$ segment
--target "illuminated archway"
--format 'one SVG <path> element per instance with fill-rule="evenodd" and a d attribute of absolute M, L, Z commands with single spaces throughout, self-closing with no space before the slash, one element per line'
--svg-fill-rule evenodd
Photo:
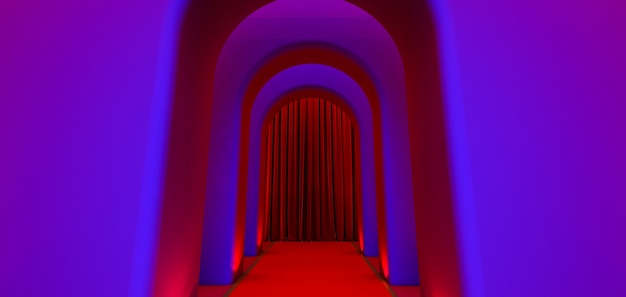
<path fill-rule="evenodd" d="M 164 21 L 153 110 L 151 118 L 146 164 L 146 172 L 143 184 L 131 286 L 132 296 L 155 295 L 161 296 L 189 295 L 197 284 L 200 252 L 202 209 L 206 197 L 207 139 L 213 90 L 214 69 L 220 51 L 232 30 L 249 15 L 271 1 L 262 0 L 202 1 L 190 0 L 173 0 Z M 449 175 L 452 195 L 440 201 L 429 196 L 416 196 L 416 200 L 428 200 L 430 205 L 415 210 L 421 230 L 418 234 L 420 249 L 420 265 L 422 289 L 427 293 L 460 292 L 460 283 L 464 282 L 463 292 L 481 292 L 481 276 L 471 196 L 462 113 L 462 99 L 456 73 L 454 35 L 451 31 L 449 10 L 445 1 L 390 0 L 385 2 L 362 0 L 349 0 L 378 19 L 394 38 L 404 59 L 410 102 L 425 102 L 409 107 L 412 136 L 421 143 L 429 142 L 431 137 L 443 139 L 450 152 L 437 145 L 424 151 L 412 146 L 412 155 L 417 154 L 420 158 L 412 158 L 414 171 L 421 166 L 423 158 L 435 160 L 430 166 L 447 169 L 448 163 L 435 161 L 449 153 Z M 423 134 L 421 130 L 445 124 L 445 129 L 438 128 L 430 134 Z M 423 77 L 437 78 L 442 82 L 422 81 Z M 442 105 L 442 111 L 430 109 L 434 105 Z M 429 231 L 427 226 L 446 226 Z M 433 148 L 440 156 L 431 158 Z M 317 57 L 300 57 L 308 62 Z M 431 91 L 440 87 L 442 94 Z M 413 176 L 419 182 L 424 176 Z M 441 111 L 443 117 L 432 116 Z"/>
<path fill-rule="evenodd" d="M 379 97 L 376 91 L 375 84 L 368 74 L 352 57 L 329 45 L 316 43 L 305 43 L 279 49 L 273 53 L 269 59 L 254 74 L 244 94 L 243 120 L 250 118 L 252 106 L 259 91 L 272 78 L 288 68 L 304 64 L 316 64 L 325 65 L 336 69 L 344 73 L 357 83 L 369 100 L 370 108 L 374 110 L 379 110 Z M 367 255 L 378 256 L 378 224 L 376 215 L 368 216 L 373 219 L 364 222 L 365 240 L 363 250 Z M 246 220 L 246 242 L 245 251 L 246 255 L 255 255 L 259 248 L 255 238 L 257 222 L 253 220 Z M 374 137 L 379 140 L 374 142 L 375 156 L 380 161 L 381 157 L 380 124 L 380 113 L 372 113 L 374 126 Z M 250 201 L 251 196 L 248 197 L 247 213 L 255 212 L 256 201 Z M 376 162 L 375 161 L 376 171 L 382 172 L 381 162 Z M 382 177 L 375 180 L 378 185 L 382 184 Z M 252 179 L 247 182 L 257 182 Z M 246 128 L 242 133 L 247 133 Z"/>
<path fill-rule="evenodd" d="M 329 66 L 314 64 L 305 64 L 286 69 L 275 76 L 261 89 L 254 103 L 251 116 L 250 127 L 248 186 L 248 212 L 246 218 L 249 227 L 246 231 L 246 245 L 255 251 L 261 239 L 259 227 L 262 217 L 257 215 L 259 207 L 258 202 L 263 192 L 260 188 L 260 161 L 263 157 L 261 150 L 261 137 L 265 119 L 275 102 L 292 91 L 303 88 L 314 89 L 318 88 L 333 91 L 339 94 L 338 98 L 344 98 L 342 102 L 347 112 L 354 115 L 355 125 L 359 131 L 359 135 L 362 159 L 360 160 L 362 176 L 364 180 L 362 191 L 362 217 L 359 228 L 362 233 L 361 246 L 365 245 L 364 241 L 368 241 L 369 246 L 376 245 L 370 241 L 377 241 L 375 229 L 376 217 L 376 210 L 374 156 L 373 123 L 371 109 L 367 97 L 355 81 L 345 74 Z M 362 230 L 369 227 L 373 230 Z M 375 255 L 375 251 L 368 251 Z"/>
<path fill-rule="evenodd" d="M 259 9 L 240 24 L 226 42 L 218 60 L 212 110 L 209 148 L 208 197 L 220 197 L 207 200 L 205 206 L 205 227 L 225 222 L 235 222 L 233 227 L 226 225 L 221 229 L 204 228 L 201 276 L 201 283 L 229 283 L 240 271 L 243 243 L 243 223 L 244 211 L 246 169 L 239 164 L 247 162 L 245 139 L 239 144 L 239 133 L 245 129 L 246 118 L 242 118 L 242 86 L 246 85 L 258 66 L 271 54 L 277 49 L 302 42 L 316 41 L 334 45 L 348 52 L 359 61 L 373 79 L 380 99 L 380 110 L 375 110 L 381 117 L 380 128 L 382 147 L 382 166 L 384 184 L 379 185 L 385 196 L 379 194 L 379 211 L 383 211 L 379 228 L 381 258 L 383 273 L 393 284 L 417 284 L 417 256 L 414 225 L 405 223 L 414 221 L 410 160 L 403 64 L 393 41 L 376 20 L 355 6 L 346 2 L 334 1 L 315 3 L 295 1 L 278 1 Z M 290 20 L 275 16 L 285 14 L 296 18 Z M 255 52 L 247 52 L 253 47 Z M 387 58 L 381 61 L 381 55 Z"/>

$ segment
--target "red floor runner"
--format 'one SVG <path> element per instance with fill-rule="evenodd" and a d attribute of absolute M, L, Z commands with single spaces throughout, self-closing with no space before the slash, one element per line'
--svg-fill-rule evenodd
<path fill-rule="evenodd" d="M 277 242 L 267 251 L 247 275 L 233 287 L 232 296 L 391 296 L 390 292 L 383 281 L 374 273 L 365 260 L 352 243 L 346 242 Z"/>

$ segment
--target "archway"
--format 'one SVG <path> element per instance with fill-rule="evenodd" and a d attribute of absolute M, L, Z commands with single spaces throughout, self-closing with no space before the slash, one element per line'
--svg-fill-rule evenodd
<path fill-rule="evenodd" d="M 398 284 L 417 284 L 416 247 L 414 225 L 403 223 L 414 221 L 411 180 L 410 155 L 402 62 L 392 40 L 375 20 L 353 5 L 344 2 L 334 1 L 315 4 L 285 1 L 271 4 L 257 11 L 242 22 L 232 34 L 222 50 L 216 69 L 216 86 L 213 104 L 212 126 L 209 154 L 209 169 L 208 194 L 226 198 L 222 200 L 207 200 L 204 211 L 220 211 L 219 215 L 213 216 L 205 215 L 205 226 L 216 224 L 223 220 L 239 222 L 231 231 L 204 229 L 203 240 L 207 247 L 223 241 L 219 246 L 207 248 L 203 254 L 201 280 L 208 283 L 230 281 L 228 275 L 241 264 L 240 246 L 243 242 L 242 222 L 244 215 L 240 209 L 236 219 L 233 211 L 245 200 L 245 193 L 237 183 L 245 179 L 245 169 L 226 161 L 240 154 L 239 162 L 247 163 L 247 156 L 243 152 L 247 147 L 246 118 L 239 113 L 242 104 L 231 98 L 241 98 L 240 85 L 246 85 L 255 68 L 236 69 L 236 65 L 258 65 L 277 49 L 303 41 L 314 40 L 335 45 L 351 53 L 363 66 L 373 78 L 380 102 L 380 123 L 376 125 L 382 145 L 380 165 L 384 178 L 384 184 L 379 184 L 379 210 L 383 212 L 384 221 L 380 221 L 379 233 L 382 237 L 380 249 L 383 272 L 390 282 Z M 299 17 L 296 24 L 277 26 L 274 16 L 277 12 Z M 238 146 L 236 134 L 241 130 L 243 135 L 242 146 Z M 256 51 L 242 56 L 244 51 L 252 46 Z M 262 31 L 273 36 L 269 39 L 260 38 Z M 223 261 L 224 257 L 215 255 L 230 255 L 228 263 Z M 384 61 L 377 59 L 381 54 L 389 58 Z M 340 17 L 349 16 L 349 22 Z M 329 11 L 337 17 L 329 17 Z M 276 32 L 276 28 L 283 28 L 281 32 Z M 336 30 L 338 23 L 342 29 Z M 238 189 L 238 195 L 232 189 Z M 382 197 L 394 197 L 389 200 Z M 365 28 L 368 34 L 363 34 Z"/>
<path fill-rule="evenodd" d="M 302 90 L 285 96 L 286 102 L 280 102 L 266 117 L 263 128 L 263 153 L 262 170 L 265 174 L 261 181 L 265 186 L 265 190 L 260 196 L 263 219 L 262 237 L 264 241 L 360 241 L 362 234 L 357 228 L 357 213 L 362 213 L 357 210 L 361 203 L 357 203 L 357 187 L 363 183 L 357 181 L 356 162 L 361 161 L 356 158 L 355 131 L 351 117 L 325 96 L 319 96 L 320 91 L 307 93 Z"/>
<path fill-rule="evenodd" d="M 133 272 L 133 292 L 155 292 L 187 295 L 196 284 L 200 238 L 198 222 L 202 215 L 198 207 L 203 204 L 206 175 L 205 168 L 209 112 L 213 83 L 213 69 L 219 52 L 232 29 L 243 19 L 269 1 L 190 1 L 190 7 L 182 0 L 174 2 L 164 29 L 164 39 L 159 81 L 163 89 L 157 95 L 150 137 L 148 164 L 140 219 L 135 268 Z M 393 0 L 388 4 L 353 0 L 375 17 L 388 29 L 397 43 L 404 59 L 413 53 L 420 53 L 406 65 L 410 87 L 426 73 L 438 78 L 439 56 L 437 43 L 445 46 L 441 53 L 444 95 L 424 90 L 420 87 L 411 91 L 409 101 L 422 100 L 429 105 L 440 105 L 446 115 L 450 115 L 451 119 L 446 119 L 447 130 L 434 131 L 432 136 L 447 137 L 452 144 L 450 172 L 454 183 L 455 203 L 460 203 L 453 211 L 444 203 L 438 208 L 420 208 L 416 213 L 430 213 L 430 216 L 419 216 L 421 223 L 436 226 L 442 221 L 446 227 L 436 236 L 431 233 L 419 233 L 420 245 L 428 242 L 427 248 L 420 248 L 420 256 L 435 264 L 420 263 L 422 287 L 431 292 L 448 292 L 460 290 L 460 279 L 454 240 L 456 235 L 448 227 L 459 225 L 462 230 L 460 247 L 465 256 L 464 278 L 480 279 L 479 265 L 466 254 L 475 254 L 476 249 L 473 243 L 471 198 L 467 189 L 467 171 L 463 149 L 463 126 L 457 116 L 462 103 L 454 77 L 453 36 L 449 30 L 446 6 L 437 2 Z M 422 116 L 412 116 L 410 126 L 429 127 L 429 122 L 439 125 L 439 117 L 426 117 L 424 121 L 417 121 Z M 422 154 L 427 158 L 430 151 L 412 147 L 412 156 Z M 176 80 L 175 95 L 171 98 L 167 87 Z M 192 230 L 183 239 L 176 230 Z M 418 133 L 417 140 L 426 140 L 431 136 Z M 409 111 L 417 115 L 425 114 L 412 106 Z M 178 62 L 176 70 L 171 69 L 174 59 Z M 189 143 L 198 150 L 189 153 Z M 424 52 L 420 45 L 430 45 Z M 479 286 L 466 289 L 476 292 Z M 457 222 L 449 221 L 453 216 L 457 217 Z M 175 46 L 180 36 L 180 48 Z M 438 83 L 432 83 L 432 88 L 438 88 Z M 413 163 L 420 163 L 417 158 L 412 158 Z M 413 39 L 406 34 L 416 34 Z M 424 25 L 425 29 L 413 30 Z M 396 22 L 397 17 L 405 21 Z M 417 179 L 425 178 L 419 174 Z M 434 252 L 439 247 L 445 247 Z"/>
<path fill-rule="evenodd" d="M 258 227 L 262 218 L 256 216 L 258 209 L 259 193 L 263 193 L 263 189 L 259 188 L 259 170 L 263 154 L 258 155 L 261 150 L 260 139 L 264 119 L 276 100 L 288 93 L 304 87 L 334 90 L 343 98 L 352 98 L 338 103 L 346 106 L 342 108 L 353 115 L 361 132 L 359 137 L 362 149 L 361 155 L 363 159 L 361 163 L 362 170 L 365 181 L 363 192 L 363 226 L 359 228 L 363 231 L 362 245 L 376 246 L 376 197 L 374 159 L 373 117 L 368 98 L 358 84 L 343 72 L 328 66 L 316 64 L 305 64 L 286 69 L 276 75 L 263 86 L 255 100 L 250 119 L 249 165 L 248 176 L 248 210 L 247 219 L 249 219 L 246 236 L 247 244 L 256 252 L 260 238 Z M 378 255 L 374 251 L 368 250 L 369 255 Z"/>

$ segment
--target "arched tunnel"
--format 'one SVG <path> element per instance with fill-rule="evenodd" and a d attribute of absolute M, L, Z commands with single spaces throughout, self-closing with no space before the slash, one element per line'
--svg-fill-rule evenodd
<path fill-rule="evenodd" d="M 272 106 L 290 93 L 299 90 L 301 98 L 312 98 L 314 93 L 325 90 L 352 115 L 358 131 L 358 182 L 355 223 L 359 251 L 366 256 L 380 258 L 376 263 L 383 278 L 391 285 L 419 286 L 422 291 L 443 290 L 451 296 L 460 294 L 460 273 L 457 229 L 451 190 L 449 139 L 445 126 L 436 38 L 431 10 L 427 3 L 401 2 L 393 7 L 367 2 L 319 1 L 278 1 L 273 3 L 218 4 L 210 9 L 201 7 L 209 4 L 192 2 L 187 9 L 182 22 L 177 62 L 179 66 L 175 79 L 173 109 L 165 174 L 165 187 L 156 272 L 156 292 L 165 291 L 174 281 L 170 275 L 182 262 L 197 268 L 201 285 L 223 285 L 235 282 L 244 272 L 244 256 L 255 256 L 260 252 L 265 232 L 266 175 L 261 165 L 265 159 L 261 144 L 266 135 L 262 128 Z M 205 11 L 239 17 L 237 22 L 230 20 L 232 29 L 228 31 Z M 412 13 L 404 16 L 407 23 L 401 24 L 392 20 L 403 10 L 402 5 L 410 5 Z M 181 229 L 197 231 L 185 241 L 178 240 Z M 189 277 L 179 280 L 192 288 Z M 306 186 L 320 192 L 321 184 Z M 195 254 L 182 253 L 194 245 Z M 418 50 L 420 55 L 408 54 Z"/>
<path fill-rule="evenodd" d="M 436 0 L 113 0 L 103 1 L 25 0 L 0 2 L 0 296 L 135 296 L 408 296 L 439 297 L 625 296 L 626 152 L 626 57 L 624 1 L 602 0 L 591 2 L 555 0 L 498 1 Z"/>

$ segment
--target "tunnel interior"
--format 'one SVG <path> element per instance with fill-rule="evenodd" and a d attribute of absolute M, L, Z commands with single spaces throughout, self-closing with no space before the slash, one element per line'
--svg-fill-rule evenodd
<path fill-rule="evenodd" d="M 165 175 L 164 192 L 155 265 L 155 291 L 181 290 L 191 292 L 199 285 L 218 285 L 234 283 L 243 273 L 243 257 L 259 254 L 261 244 L 268 234 L 265 203 L 268 176 L 261 168 L 267 158 L 267 135 L 262 130 L 269 109 L 287 93 L 300 88 L 323 89 L 335 95 L 347 111 L 351 111 L 355 129 L 352 194 L 354 198 L 350 228 L 352 236 L 365 256 L 379 256 L 381 276 L 395 285 L 420 285 L 424 292 L 443 290 L 454 293 L 461 289 L 454 216 L 448 169 L 447 139 L 444 122 L 435 33 L 430 8 L 425 1 L 398 1 L 390 6 L 368 1 L 324 1 L 312 3 L 300 1 L 215 2 L 191 1 L 182 18 Z M 289 238 L 289 230 L 282 234 L 279 223 L 279 238 Z M 180 230 L 185 230 L 184 240 L 180 240 Z"/>

